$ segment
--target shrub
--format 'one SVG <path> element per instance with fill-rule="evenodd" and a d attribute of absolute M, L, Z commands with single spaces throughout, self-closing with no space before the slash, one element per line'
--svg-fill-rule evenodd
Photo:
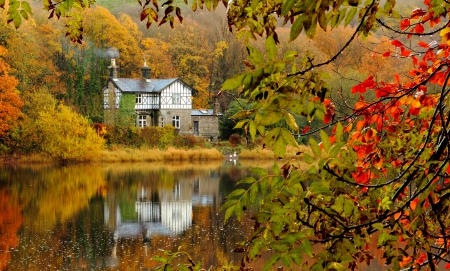
<path fill-rule="evenodd" d="M 43 153 L 62 162 L 71 161 L 83 161 L 90 160 L 99 155 L 105 141 L 98 135 L 95 130 L 91 128 L 87 119 L 73 111 L 68 107 L 60 104 L 58 107 L 40 113 L 36 123 L 38 131 L 42 138 L 40 149 Z"/>
<path fill-rule="evenodd" d="M 232 134 L 231 136 L 230 134 L 229 141 L 232 146 L 232 147 L 236 147 L 237 145 L 241 143 L 241 139 L 239 135 L 237 134 Z"/>

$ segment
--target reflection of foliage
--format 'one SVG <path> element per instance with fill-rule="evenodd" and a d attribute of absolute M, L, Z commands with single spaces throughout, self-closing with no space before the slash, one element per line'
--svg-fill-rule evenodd
<path fill-rule="evenodd" d="M 23 202 L 24 208 L 24 219 L 26 224 L 40 230 L 51 229 L 57 222 L 67 220 L 87 206 L 90 198 L 94 196 L 100 187 L 105 185 L 100 169 L 95 167 L 83 166 L 73 166 L 71 167 L 42 169 L 37 171 L 24 169 L 16 172 L 8 172 L 11 178 L 19 180 L 28 180 L 25 182 L 15 182 L 12 186 L 12 192 Z"/>
<path fill-rule="evenodd" d="M 7 192 L 3 188 L 0 191 L 0 270 L 7 270 L 8 265 L 11 258 L 11 254 L 10 249 L 18 245 L 19 241 L 16 234 L 20 227 L 22 223 L 22 214 L 19 206 L 17 202 L 13 200 Z"/>

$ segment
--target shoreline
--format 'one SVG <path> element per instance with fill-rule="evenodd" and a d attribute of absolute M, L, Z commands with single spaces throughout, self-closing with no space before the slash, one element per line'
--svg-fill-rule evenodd
<path fill-rule="evenodd" d="M 273 151 L 269 149 L 264 149 L 260 147 L 252 149 L 232 149 L 222 150 L 215 148 L 206 148 L 178 149 L 171 147 L 163 150 L 157 149 L 140 149 L 121 147 L 101 150 L 100 156 L 91 160 L 81 161 L 60 161 L 44 155 L 36 153 L 26 154 L 22 155 L 18 154 L 0 156 L 0 162 L 5 165 L 38 164 L 96 164 L 133 163 L 152 163 L 157 162 L 161 163 L 168 162 L 187 162 L 194 163 L 208 161 L 228 161 L 229 159 L 247 161 L 278 161 Z M 293 159 L 299 152 L 307 152 L 311 151 L 304 146 L 299 148 L 293 148 L 286 153 L 285 159 Z M 233 153 L 233 158 L 229 157 Z M 237 156 L 234 156 L 235 151 Z"/>

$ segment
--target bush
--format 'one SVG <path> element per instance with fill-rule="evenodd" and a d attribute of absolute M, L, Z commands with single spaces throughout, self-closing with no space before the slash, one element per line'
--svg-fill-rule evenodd
<path fill-rule="evenodd" d="M 241 143 L 241 139 L 239 135 L 237 134 L 232 134 L 231 136 L 230 134 L 229 141 L 232 147 L 236 147 L 237 145 Z"/>
<path fill-rule="evenodd" d="M 104 139 L 97 135 L 96 131 L 91 128 L 87 119 L 73 111 L 68 107 L 60 104 L 58 107 L 40 113 L 36 123 L 38 135 L 41 135 L 40 150 L 45 154 L 62 162 L 71 161 L 86 161 L 98 157 L 104 144 Z"/>

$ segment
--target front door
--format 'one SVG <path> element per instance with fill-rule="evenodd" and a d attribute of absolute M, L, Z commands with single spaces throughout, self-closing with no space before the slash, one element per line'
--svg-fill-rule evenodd
<path fill-rule="evenodd" d="M 194 135 L 197 136 L 199 135 L 199 122 L 197 121 L 193 121 L 193 123 Z"/>

